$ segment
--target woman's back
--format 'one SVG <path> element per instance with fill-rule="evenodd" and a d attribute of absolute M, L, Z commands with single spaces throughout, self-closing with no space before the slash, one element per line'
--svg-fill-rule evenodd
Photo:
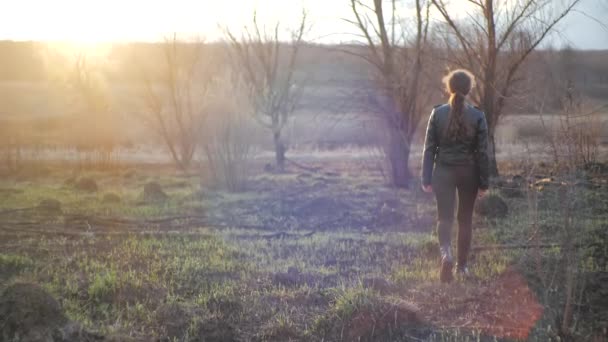
<path fill-rule="evenodd" d="M 449 137 L 446 133 L 449 124 L 451 107 L 448 103 L 440 106 L 435 107 L 432 114 L 433 125 L 432 129 L 436 132 L 431 132 L 436 136 L 438 149 L 435 162 L 447 165 L 470 165 L 475 164 L 479 143 L 486 143 L 479 140 L 485 138 L 485 134 L 482 135 L 478 134 L 486 129 L 481 126 L 485 124 L 484 113 L 480 110 L 470 105 L 466 104 L 463 109 L 462 118 L 465 134 L 454 138 Z"/>

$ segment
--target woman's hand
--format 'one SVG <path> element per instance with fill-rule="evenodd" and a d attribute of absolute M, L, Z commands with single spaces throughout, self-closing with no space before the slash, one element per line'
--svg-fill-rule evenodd
<path fill-rule="evenodd" d="M 422 188 L 425 193 L 432 193 L 433 191 L 432 185 L 422 185 Z"/>
<path fill-rule="evenodd" d="M 486 189 L 479 189 L 478 192 L 478 198 L 482 198 L 487 194 L 488 190 Z"/>

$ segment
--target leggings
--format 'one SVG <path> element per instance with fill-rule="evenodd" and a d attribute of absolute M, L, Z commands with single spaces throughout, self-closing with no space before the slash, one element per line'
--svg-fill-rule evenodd
<path fill-rule="evenodd" d="M 455 201 L 456 193 L 458 194 L 458 207 L 457 211 L 458 227 L 458 239 L 457 262 L 462 267 L 466 266 L 471 243 L 472 233 L 472 218 L 474 206 L 477 195 L 479 183 L 478 171 L 476 165 L 445 165 L 437 164 L 433 173 L 432 183 L 437 205 L 437 227 L 440 246 L 451 246 L 451 235 L 454 218 Z"/>

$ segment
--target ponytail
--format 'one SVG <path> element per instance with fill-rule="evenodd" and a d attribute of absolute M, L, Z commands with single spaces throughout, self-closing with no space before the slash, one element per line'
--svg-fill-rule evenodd
<path fill-rule="evenodd" d="M 452 141 L 459 140 L 462 138 L 467 136 L 467 126 L 465 125 L 463 116 L 465 101 L 465 96 L 459 92 L 455 92 L 450 95 L 449 103 L 450 107 L 450 112 L 448 124 L 446 130 L 446 136 L 448 140 Z"/>
<path fill-rule="evenodd" d="M 466 95 L 468 94 L 474 85 L 474 76 L 469 72 L 465 70 L 455 70 L 446 76 L 443 80 L 446 86 L 446 89 L 450 95 L 449 101 L 450 111 L 448 124 L 445 130 L 445 135 L 448 141 L 457 141 L 462 139 L 469 135 L 469 129 L 464 120 L 464 111 Z"/>

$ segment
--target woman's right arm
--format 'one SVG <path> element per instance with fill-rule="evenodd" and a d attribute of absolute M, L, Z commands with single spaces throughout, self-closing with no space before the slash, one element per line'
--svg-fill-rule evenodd
<path fill-rule="evenodd" d="M 435 113 L 434 108 L 430 115 L 429 120 L 427 125 L 425 141 L 423 152 L 422 173 L 422 185 L 425 186 L 431 185 L 432 175 L 435 158 L 437 152 L 438 144 L 436 132 Z"/>

